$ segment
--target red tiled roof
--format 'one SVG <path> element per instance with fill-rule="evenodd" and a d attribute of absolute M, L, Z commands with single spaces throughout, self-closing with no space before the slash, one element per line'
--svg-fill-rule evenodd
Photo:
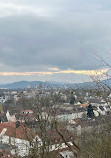
<path fill-rule="evenodd" d="M 27 126 L 26 128 L 22 122 L 18 128 L 16 128 L 16 123 L 10 122 L 11 123 L 5 122 L 7 123 L 0 123 L 0 134 L 5 127 L 7 130 L 4 135 L 6 135 L 10 137 L 13 137 L 25 140 L 30 140 L 34 139 L 35 136 Z"/>
<path fill-rule="evenodd" d="M 87 107 L 89 105 L 87 104 L 81 104 L 82 107 Z"/>

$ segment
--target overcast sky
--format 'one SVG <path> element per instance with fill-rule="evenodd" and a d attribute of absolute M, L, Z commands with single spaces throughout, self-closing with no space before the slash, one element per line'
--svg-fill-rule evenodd
<path fill-rule="evenodd" d="M 15 81 L 26 80 L 58 81 L 71 82 L 82 82 L 88 79 L 90 74 L 94 74 L 96 69 L 101 68 L 103 72 L 107 72 L 107 67 L 101 65 L 95 58 L 94 53 L 100 54 L 104 58 L 108 61 L 110 55 L 111 49 L 111 0 L 44 0 L 0 0 L 0 83 L 6 83 Z"/>

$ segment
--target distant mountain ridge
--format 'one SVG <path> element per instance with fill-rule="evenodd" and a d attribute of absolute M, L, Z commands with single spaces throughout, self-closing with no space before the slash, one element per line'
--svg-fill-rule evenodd
<path fill-rule="evenodd" d="M 44 87 L 45 86 L 54 88 L 57 87 L 55 88 L 60 87 L 67 86 L 72 87 L 76 85 L 77 84 L 69 83 L 58 82 L 50 81 L 45 82 L 41 81 L 18 81 L 20 82 L 15 82 L 7 84 L 1 85 L 0 86 L 1 90 L 2 88 L 5 89 L 24 89 L 28 88 L 29 85 L 32 89 L 33 88 L 37 85 L 38 86 L 43 86 Z"/>
<path fill-rule="evenodd" d="M 67 83 L 59 82 L 49 81 L 45 82 L 41 81 L 18 81 L 20 82 L 15 82 L 7 84 L 1 85 L 0 83 L 0 88 L 3 89 L 1 88 L 6 89 L 24 89 L 28 88 L 29 85 L 32 89 L 33 88 L 37 85 L 38 86 L 43 86 L 43 87 L 45 86 L 50 87 L 54 87 L 52 88 L 57 87 L 55 88 L 60 87 L 66 86 L 74 88 L 86 88 L 84 87 L 89 88 L 91 88 L 96 86 L 97 84 L 93 82 L 77 83 Z M 111 86 L 111 79 L 107 79 L 109 80 L 104 80 L 100 82 L 104 84 L 107 84 L 109 86 Z"/>

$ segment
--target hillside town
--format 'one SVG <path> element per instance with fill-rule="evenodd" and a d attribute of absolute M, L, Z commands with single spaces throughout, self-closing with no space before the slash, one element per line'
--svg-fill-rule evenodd
<path fill-rule="evenodd" d="M 101 93 L 95 89 L 91 90 L 87 89 L 80 89 L 62 88 L 58 88 L 54 89 L 35 86 L 35 88 L 20 89 L 16 90 L 0 89 L 0 96 L 0 154 L 5 157 L 7 156 L 12 158 L 16 158 L 17 156 L 24 157 L 28 157 L 32 153 L 32 149 L 35 154 L 39 154 L 43 152 L 42 149 L 45 143 L 45 153 L 50 155 L 54 154 L 55 158 L 70 158 L 75 157 L 76 153 L 71 150 L 73 148 L 79 150 L 79 144 L 81 143 L 77 141 L 81 137 L 84 132 L 89 133 L 93 131 L 93 129 L 97 129 L 101 127 L 104 123 L 103 119 L 110 120 L 111 116 L 111 94 L 109 93 L 103 95 L 101 90 Z M 76 146 L 74 146 L 74 142 L 78 142 Z M 54 124 L 58 123 L 58 127 Z M 36 153 L 34 150 L 38 150 Z M 45 138 L 43 137 L 45 133 Z"/>

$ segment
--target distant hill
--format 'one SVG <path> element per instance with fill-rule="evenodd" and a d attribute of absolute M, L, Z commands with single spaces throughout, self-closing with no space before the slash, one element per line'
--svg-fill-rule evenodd
<path fill-rule="evenodd" d="M 32 89 L 33 88 L 37 85 L 37 86 L 48 87 L 56 88 L 61 87 L 66 87 L 64 86 L 75 88 L 92 88 L 97 86 L 97 84 L 93 82 L 77 83 L 69 83 L 55 82 L 47 81 L 49 82 L 35 81 L 18 81 L 20 82 L 16 82 L 2 85 L 0 83 L 0 88 L 3 89 L 1 88 L 6 89 L 26 89 L 29 85 Z M 99 83 L 105 84 L 104 83 L 111 87 L 111 79 L 107 79 L 109 80 L 104 80 Z"/>
<path fill-rule="evenodd" d="M 37 85 L 37 86 L 41 86 L 45 87 L 43 86 L 52 87 L 58 87 L 63 85 L 63 83 L 55 82 L 49 82 L 35 81 L 21 81 L 17 82 L 7 84 L 1 85 L 0 86 L 1 90 L 2 88 L 5 89 L 24 89 L 28 87 L 29 85 L 32 89 L 33 88 Z"/>

